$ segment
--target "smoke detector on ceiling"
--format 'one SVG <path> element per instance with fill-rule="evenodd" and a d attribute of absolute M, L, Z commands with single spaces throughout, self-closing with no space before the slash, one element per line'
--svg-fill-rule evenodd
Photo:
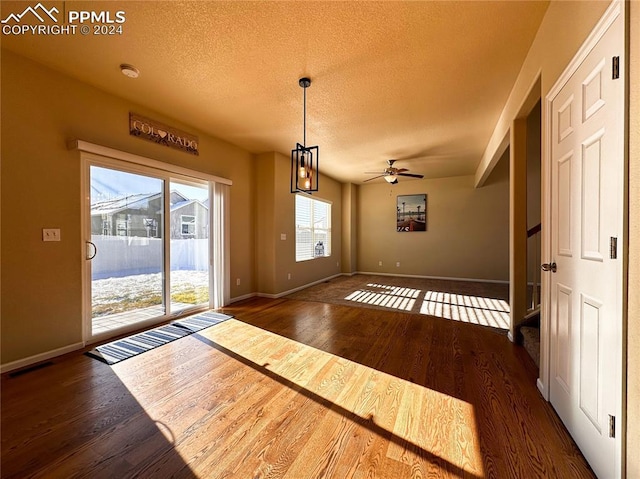
<path fill-rule="evenodd" d="M 140 73 L 138 69 L 131 65 L 127 64 L 121 64 L 120 67 L 122 73 L 126 76 L 130 78 L 138 78 Z"/>

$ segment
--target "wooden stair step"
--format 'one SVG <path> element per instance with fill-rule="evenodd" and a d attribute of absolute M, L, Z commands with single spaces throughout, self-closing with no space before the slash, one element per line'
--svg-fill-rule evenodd
<path fill-rule="evenodd" d="M 529 326 L 524 326 L 519 329 L 523 339 L 523 345 L 538 367 L 539 369 L 540 361 L 540 331 L 539 327 Z"/>

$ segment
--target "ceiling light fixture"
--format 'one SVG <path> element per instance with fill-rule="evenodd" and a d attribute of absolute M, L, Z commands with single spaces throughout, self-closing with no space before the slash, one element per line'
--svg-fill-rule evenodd
<path fill-rule="evenodd" d="M 310 86 L 311 81 L 308 77 L 300 78 L 298 82 L 303 89 L 303 144 L 296 143 L 296 148 L 291 151 L 291 193 L 303 192 L 310 193 L 318 191 L 318 175 L 319 146 L 306 147 L 306 89 Z"/>
<path fill-rule="evenodd" d="M 133 66 L 128 64 L 121 64 L 120 67 L 122 73 L 126 76 L 130 78 L 138 78 L 140 74 L 139 70 Z"/>
<path fill-rule="evenodd" d="M 391 174 L 383 177 L 388 183 L 393 184 L 397 184 L 398 182 L 397 176 L 395 174 Z"/>

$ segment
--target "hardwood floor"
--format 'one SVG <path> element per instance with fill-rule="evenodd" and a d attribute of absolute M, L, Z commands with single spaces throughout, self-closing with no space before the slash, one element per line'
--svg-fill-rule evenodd
<path fill-rule="evenodd" d="M 290 300 L 251 299 L 224 309 L 236 318 L 110 367 L 76 352 L 54 361 L 52 365 L 20 375 L 2 377 L 1 478 L 68 478 L 72 477 L 111 478 L 366 478 L 592 478 L 593 474 L 550 406 L 542 398 L 535 387 L 534 366 L 524 351 L 508 342 L 506 337 L 483 327 L 417 315 Z"/>

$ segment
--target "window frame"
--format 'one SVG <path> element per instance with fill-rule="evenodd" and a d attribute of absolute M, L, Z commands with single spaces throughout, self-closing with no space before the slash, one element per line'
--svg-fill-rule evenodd
<path fill-rule="evenodd" d="M 91 240 L 90 170 L 92 166 L 114 169 L 125 172 L 156 177 L 164 180 L 166 185 L 164 203 L 167 213 L 157 227 L 162 227 L 162 231 L 170 231 L 169 181 L 193 182 L 199 184 L 208 184 L 210 202 L 209 221 L 211 227 L 209 248 L 211 261 L 209 283 L 209 303 L 208 308 L 217 309 L 230 303 L 231 299 L 230 278 L 231 265 L 230 260 L 231 229 L 230 212 L 230 191 L 233 184 L 231 180 L 206 173 L 177 166 L 167 163 L 80 140 L 73 140 L 68 143 L 68 148 L 78 152 L 82 171 L 81 218 L 81 228 L 83 232 L 81 240 L 81 247 L 83 254 L 89 254 L 88 246 Z M 92 328 L 91 279 L 91 261 L 84 261 L 82 272 L 82 315 L 83 319 L 82 330 L 83 341 L 89 343 L 112 337 L 112 332 L 94 334 Z M 137 330 L 144 326 L 159 324 L 173 318 L 170 308 L 169 313 L 130 325 L 126 325 L 116 331 L 120 333 Z M 164 247 L 164 271 L 170 271 L 170 243 L 166 241 Z M 163 291 L 165 304 L 170 305 L 170 287 Z M 170 276 L 165 281 L 170 284 Z M 113 218 L 112 227 L 117 219 Z"/>
<path fill-rule="evenodd" d="M 295 259 L 296 263 L 324 258 L 328 258 L 332 256 L 332 202 L 321 198 L 312 197 L 306 194 L 296 193 L 294 201 L 294 222 L 295 244 Z M 310 201 L 310 226 L 299 227 L 298 219 L 298 197 Z M 326 216 L 327 218 L 327 228 L 316 227 L 314 219 L 315 209 L 316 203 L 321 203 L 327 206 Z M 298 250 L 299 244 L 299 236 L 301 231 L 308 232 L 311 234 L 311 255 L 301 255 Z M 326 254 L 315 256 L 315 249 L 318 243 L 316 230 L 321 236 L 327 240 L 324 244 Z"/>
<path fill-rule="evenodd" d="M 196 229 L 197 223 L 196 215 L 180 215 L 181 223 L 181 236 L 195 237 L 197 228 Z M 191 225 L 193 232 L 184 232 L 184 227 L 187 226 L 187 231 Z M 192 218 L 194 221 L 185 221 L 185 218 Z"/>

